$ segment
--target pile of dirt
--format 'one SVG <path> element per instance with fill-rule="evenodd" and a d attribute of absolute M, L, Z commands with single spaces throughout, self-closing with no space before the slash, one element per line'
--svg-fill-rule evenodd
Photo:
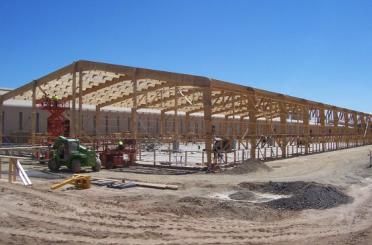
<path fill-rule="evenodd" d="M 336 187 L 331 185 L 325 185 L 313 182 L 295 181 L 297 182 L 279 182 L 257 183 L 244 182 L 239 184 L 240 188 L 263 193 L 269 193 L 283 195 L 289 195 L 290 197 L 273 200 L 264 204 L 275 209 L 292 210 L 297 211 L 307 209 L 326 209 L 338 206 L 338 205 L 350 203 L 353 199 L 345 194 Z M 232 198 L 235 196 L 229 196 Z"/>
<path fill-rule="evenodd" d="M 221 173 L 223 174 L 234 175 L 246 174 L 248 173 L 260 171 L 271 171 L 272 169 L 267 165 L 263 162 L 258 160 L 247 160 L 242 163 L 236 165 L 232 167 L 224 169 Z"/>
<path fill-rule="evenodd" d="M 158 201 L 150 204 L 144 209 L 142 211 L 151 213 L 156 212 L 167 213 L 171 213 L 181 217 L 187 216 L 197 218 L 217 218 L 223 217 L 229 219 L 249 220 L 262 222 L 269 221 L 276 221 L 291 216 L 286 212 L 279 212 L 265 206 L 259 206 L 252 203 L 244 202 L 238 202 L 231 200 L 222 200 L 190 196 L 182 197 L 169 196 L 165 201 Z"/>

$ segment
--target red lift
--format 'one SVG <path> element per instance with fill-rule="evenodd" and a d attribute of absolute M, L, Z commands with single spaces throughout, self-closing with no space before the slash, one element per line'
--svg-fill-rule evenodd
<path fill-rule="evenodd" d="M 99 153 L 101 162 L 102 162 L 102 166 L 106 168 L 107 169 L 109 169 L 117 167 L 127 167 L 131 165 L 135 164 L 136 158 L 137 149 L 136 144 L 136 140 L 132 139 L 124 139 L 120 141 L 124 144 L 120 145 L 108 145 L 108 144 L 104 146 L 104 150 Z"/>
<path fill-rule="evenodd" d="M 37 107 L 41 109 L 49 112 L 50 114 L 47 120 L 47 131 L 49 136 L 53 137 L 57 137 L 62 135 L 68 137 L 69 137 L 69 133 L 70 129 L 69 124 L 70 124 L 69 120 L 64 117 L 63 114 L 65 111 L 70 109 L 68 102 L 64 102 L 57 98 L 51 98 L 44 96 L 43 98 L 36 101 Z"/>

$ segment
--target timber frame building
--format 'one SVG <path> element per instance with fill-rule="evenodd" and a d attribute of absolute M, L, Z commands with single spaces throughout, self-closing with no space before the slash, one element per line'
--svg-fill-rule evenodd
<path fill-rule="evenodd" d="M 191 131 L 190 118 L 196 115 L 200 116 L 203 123 L 203 132 L 200 138 L 205 144 L 208 166 L 214 163 L 212 151 L 213 138 L 217 136 L 233 138 L 250 151 L 250 158 L 257 158 L 263 148 L 270 144 L 276 146 L 276 157 L 287 157 L 293 155 L 293 146 L 301 146 L 305 154 L 358 146 L 372 143 L 372 115 L 366 113 L 276 93 L 230 83 L 205 77 L 139 68 L 80 60 L 0 96 L 0 111 L 3 110 L 4 102 L 11 100 L 25 100 L 31 102 L 31 143 L 36 145 L 36 101 L 44 96 L 56 95 L 64 101 L 70 103 L 70 129 L 72 137 L 80 137 L 85 134 L 82 125 L 83 106 L 91 106 L 95 112 L 95 124 L 98 129 L 101 122 L 100 117 L 104 108 L 129 108 L 131 138 L 140 139 L 145 137 L 138 129 L 138 113 L 142 110 L 154 110 L 160 117 L 160 134 L 146 137 L 164 137 L 164 115 L 171 113 L 174 120 L 174 127 L 169 137 L 176 141 L 186 139 Z M 180 132 L 179 120 L 182 120 L 185 129 Z M 97 130 L 91 138 L 105 133 Z M 0 128 L 3 128 L 4 117 L 0 119 Z M 0 131 L 0 139 L 3 140 L 3 131 Z"/>

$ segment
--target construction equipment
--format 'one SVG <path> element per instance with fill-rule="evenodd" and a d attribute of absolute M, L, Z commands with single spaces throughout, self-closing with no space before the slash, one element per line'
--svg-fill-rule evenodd
<path fill-rule="evenodd" d="M 56 96 L 54 96 L 51 98 L 45 95 L 44 97 L 36 101 L 37 107 L 41 109 L 49 112 L 50 114 L 47 120 L 47 129 L 48 135 L 55 138 L 61 135 L 68 136 L 70 131 L 69 127 L 70 121 L 62 114 L 69 109 L 69 104 L 61 100 Z"/>
<path fill-rule="evenodd" d="M 81 145 L 78 139 L 67 138 L 63 136 L 59 136 L 55 141 L 49 155 L 51 157 L 48 162 L 48 166 L 50 170 L 54 171 L 58 171 L 63 164 L 73 171 L 71 172 L 77 173 L 81 171 L 81 167 L 92 167 L 92 171 L 100 171 L 101 167 L 101 162 L 99 158 L 94 150 L 90 150 L 85 147 Z"/>
<path fill-rule="evenodd" d="M 54 190 L 60 188 L 68 184 L 71 184 L 75 186 L 75 188 L 80 189 L 89 189 L 91 186 L 91 176 L 83 175 L 73 175 L 72 177 L 61 182 L 53 185 L 52 184 L 51 189 Z"/>
<path fill-rule="evenodd" d="M 103 151 L 99 153 L 102 164 L 106 169 L 110 169 L 116 167 L 126 167 L 134 164 L 136 160 L 137 147 L 136 146 L 136 140 L 134 139 L 122 139 L 124 140 L 119 140 L 117 145 L 113 146 L 114 145 L 106 145 Z"/>

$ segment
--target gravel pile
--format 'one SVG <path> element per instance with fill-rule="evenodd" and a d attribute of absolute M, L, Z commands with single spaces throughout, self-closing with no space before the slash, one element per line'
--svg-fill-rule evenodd
<path fill-rule="evenodd" d="M 326 209 L 338 206 L 338 205 L 345 204 L 352 202 L 352 198 L 348 196 L 334 186 L 321 184 L 313 182 L 306 182 L 298 181 L 296 182 L 279 182 L 257 183 L 252 183 L 244 182 L 239 184 L 239 187 L 252 191 L 264 193 L 268 193 L 284 195 L 290 195 L 290 197 L 270 201 L 266 203 L 269 207 L 277 209 L 292 210 L 297 211 L 307 209 Z"/>

